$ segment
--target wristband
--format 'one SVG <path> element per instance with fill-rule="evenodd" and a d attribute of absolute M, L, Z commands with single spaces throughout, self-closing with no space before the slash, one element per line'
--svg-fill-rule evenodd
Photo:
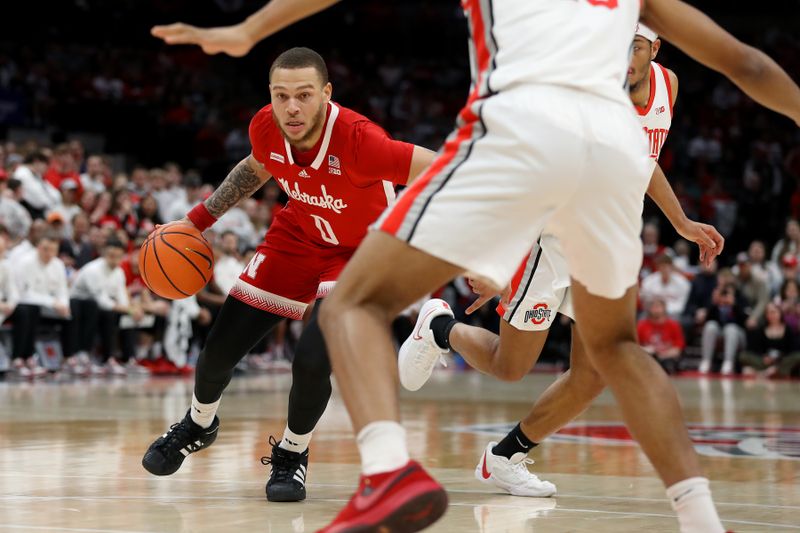
<path fill-rule="evenodd" d="M 187 213 L 187 218 L 202 232 L 204 231 L 214 224 L 217 220 L 208 210 L 204 203 L 202 202 L 198 204 Z"/>

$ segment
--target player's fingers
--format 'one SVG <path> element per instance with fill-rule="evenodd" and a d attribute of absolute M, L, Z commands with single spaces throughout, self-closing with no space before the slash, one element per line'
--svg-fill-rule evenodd
<path fill-rule="evenodd" d="M 492 298 L 489 296 L 480 296 L 466 309 L 466 314 L 471 314 L 478 309 L 484 305 L 487 301 Z"/>
<path fill-rule="evenodd" d="M 185 25 L 182 23 L 174 23 L 167 25 L 156 25 L 151 28 L 151 35 L 162 39 L 169 35 L 173 35 L 177 33 L 182 31 Z"/>
<path fill-rule="evenodd" d="M 725 242 L 725 238 L 717 231 L 715 227 L 709 225 L 705 226 L 706 232 L 715 243 L 716 247 L 715 248 L 716 255 L 721 254 L 724 247 Z"/>

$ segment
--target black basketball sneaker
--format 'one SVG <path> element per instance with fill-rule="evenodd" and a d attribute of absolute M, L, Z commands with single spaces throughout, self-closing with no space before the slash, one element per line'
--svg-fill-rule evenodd
<path fill-rule="evenodd" d="M 301 501 L 306 498 L 305 483 L 309 453 L 308 449 L 301 453 L 293 452 L 279 447 L 279 443 L 274 437 L 270 436 L 269 443 L 272 447 L 271 457 L 261 457 L 262 464 L 271 466 L 270 476 L 266 486 L 266 492 L 267 500 L 273 502 L 290 502 Z"/>
<path fill-rule="evenodd" d="M 185 416 L 181 421 L 170 426 L 168 431 L 151 444 L 142 460 L 143 467 L 152 474 L 160 476 L 170 475 L 177 471 L 186 457 L 190 454 L 208 447 L 216 440 L 220 421 L 216 415 L 210 428 L 202 428 L 191 419 L 189 410 Z"/>

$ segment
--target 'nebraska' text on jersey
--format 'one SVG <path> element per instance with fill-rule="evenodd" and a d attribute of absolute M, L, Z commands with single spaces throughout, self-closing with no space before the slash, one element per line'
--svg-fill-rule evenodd
<path fill-rule="evenodd" d="M 250 123 L 250 137 L 254 158 L 260 162 L 290 198 L 286 208 L 280 211 L 274 222 L 297 228 L 305 239 L 322 246 L 356 247 L 366 234 L 368 227 L 394 199 L 394 184 L 403 184 L 407 181 L 414 145 L 391 139 L 385 131 L 362 115 L 330 102 L 320 142 L 312 149 L 313 161 L 305 166 L 298 163 L 290 145 L 273 119 L 272 105 L 262 108 Z"/>
<path fill-rule="evenodd" d="M 647 108 L 636 107 L 644 132 L 648 139 L 649 155 L 652 161 L 652 168 L 654 168 L 670 129 L 672 116 L 672 99 L 670 78 L 666 69 L 658 63 L 651 62 L 650 75 L 650 91 Z"/>

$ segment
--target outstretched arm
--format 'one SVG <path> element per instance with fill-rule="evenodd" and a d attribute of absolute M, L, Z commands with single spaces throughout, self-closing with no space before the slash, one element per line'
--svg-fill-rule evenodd
<path fill-rule="evenodd" d="M 693 221 L 687 217 L 664 173 L 660 166 L 656 164 L 647 192 L 668 219 L 678 233 L 684 238 L 697 244 L 700 249 L 700 261 L 709 266 L 714 258 L 720 254 L 724 247 L 724 238 L 713 226 Z"/>
<path fill-rule="evenodd" d="M 745 44 L 734 37 L 697 9 L 679 0 L 648 0 L 641 20 L 656 32 L 698 62 L 726 76 L 751 98 L 766 107 L 787 116 L 800 125 L 800 89 L 780 66 L 761 51 Z"/>
<path fill-rule="evenodd" d="M 182 23 L 152 27 L 151 34 L 170 44 L 198 44 L 206 54 L 224 53 L 236 57 L 244 56 L 261 40 L 294 23 L 320 11 L 338 2 L 340 0 L 272 0 L 241 23 L 232 26 L 211 28 L 200 28 Z"/>

